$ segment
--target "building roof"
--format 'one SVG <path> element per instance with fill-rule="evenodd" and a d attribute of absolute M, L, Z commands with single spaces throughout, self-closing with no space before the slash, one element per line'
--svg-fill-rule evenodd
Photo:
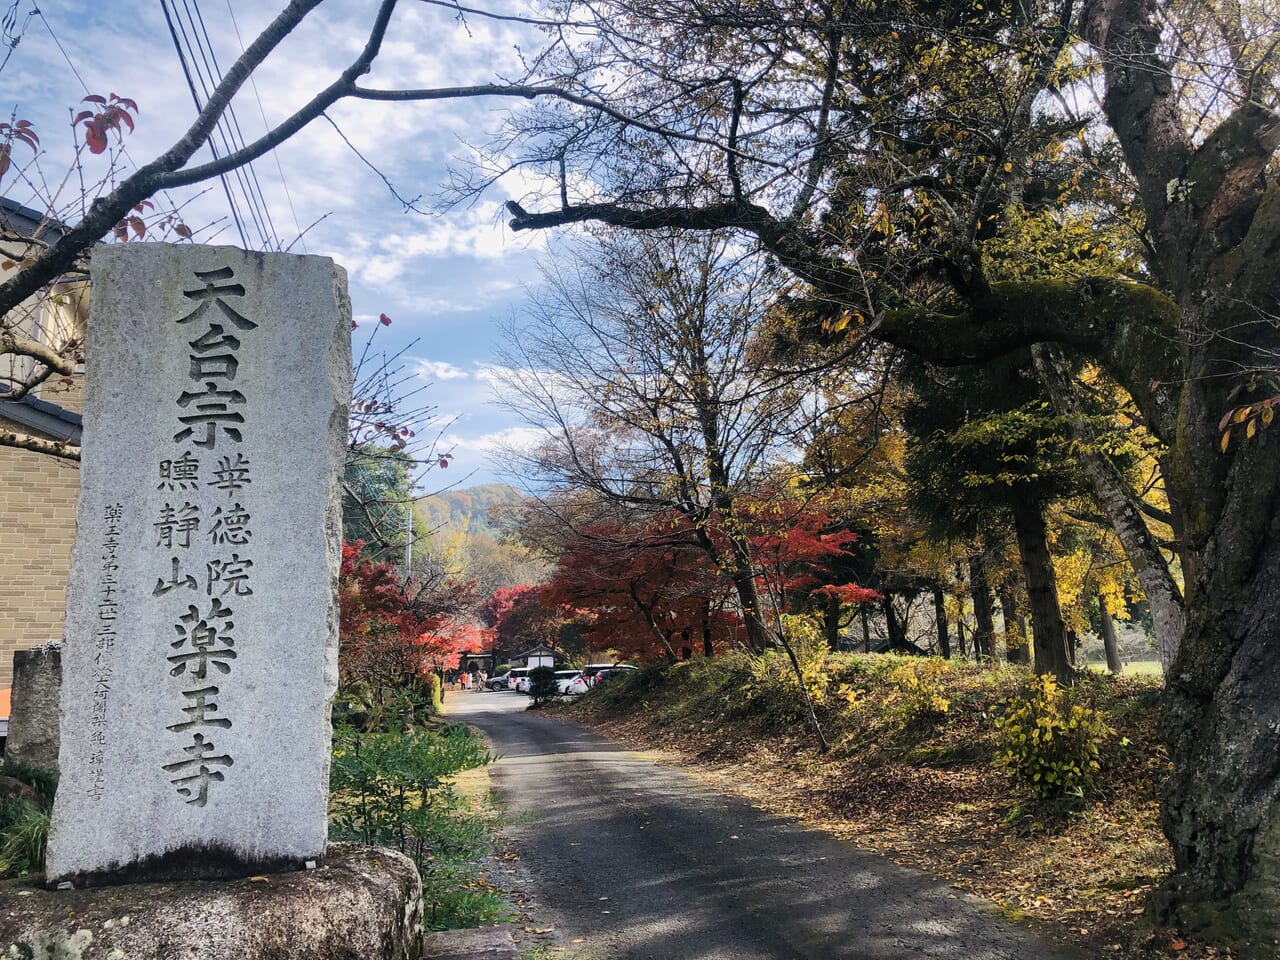
<path fill-rule="evenodd" d="M 56 238 L 61 238 L 70 228 L 59 220 L 5 197 L 0 197 L 0 224 L 18 233 L 29 236 L 43 224 L 47 231 Z"/>
<path fill-rule="evenodd" d="M 77 445 L 81 444 L 82 415 L 64 409 L 56 404 L 39 399 L 29 394 L 20 400 L 13 401 L 3 399 L 5 393 L 0 393 L 0 417 L 59 441 L 65 441 Z"/>

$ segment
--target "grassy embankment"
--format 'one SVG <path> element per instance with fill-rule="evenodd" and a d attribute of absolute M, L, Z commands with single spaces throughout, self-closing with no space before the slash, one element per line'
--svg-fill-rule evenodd
<path fill-rule="evenodd" d="M 832 750 L 821 755 L 802 718 L 798 688 L 781 659 L 732 656 L 646 669 L 634 677 L 604 685 L 567 709 L 569 716 L 638 748 L 657 749 L 723 791 L 742 794 L 766 809 L 803 819 L 846 839 L 952 881 L 955 886 L 996 902 L 1009 917 L 1046 922 L 1096 955 L 1127 960 L 1231 955 L 1166 928 L 1153 928 L 1144 917 L 1145 896 L 1172 864 L 1158 824 L 1158 796 L 1169 762 L 1155 734 L 1160 683 L 1158 676 L 1089 677 L 1066 695 L 1069 703 L 1096 710 L 1109 730 L 1100 740 L 1096 779 L 1087 796 L 1042 800 L 998 765 L 997 719 L 1030 684 L 1024 669 L 888 656 L 834 655 L 806 666 Z"/>

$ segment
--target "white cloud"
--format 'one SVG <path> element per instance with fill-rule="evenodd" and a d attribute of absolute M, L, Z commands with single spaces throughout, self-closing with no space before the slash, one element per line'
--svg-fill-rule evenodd
<path fill-rule="evenodd" d="M 426 359 L 415 358 L 411 361 L 414 374 L 423 379 L 434 381 L 445 381 L 469 378 L 468 372 L 453 364 L 445 361 L 434 361 Z"/>

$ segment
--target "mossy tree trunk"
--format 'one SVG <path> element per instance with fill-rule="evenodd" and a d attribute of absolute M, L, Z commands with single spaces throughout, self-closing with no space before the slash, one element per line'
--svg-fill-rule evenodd
<path fill-rule="evenodd" d="M 1041 505 L 1031 498 L 1015 497 L 1011 502 L 1011 510 L 1035 638 L 1034 670 L 1039 674 L 1052 674 L 1061 682 L 1070 682 L 1073 673 L 1068 652 L 1066 634 L 1060 608 L 1055 574 L 1048 546 L 1048 535 Z"/>
<path fill-rule="evenodd" d="M 991 659 L 994 655 L 994 645 L 995 629 L 993 610 L 994 601 L 987 573 L 985 559 L 980 552 L 971 553 L 968 559 L 970 592 L 975 611 L 976 627 L 971 637 L 974 659 L 978 660 Z"/>
<path fill-rule="evenodd" d="M 1099 628 L 1103 644 L 1108 670 L 1112 675 L 1120 675 L 1123 671 L 1123 665 L 1120 658 L 1116 633 L 1110 610 L 1105 596 L 1099 592 L 1097 598 L 1099 613 Z"/>

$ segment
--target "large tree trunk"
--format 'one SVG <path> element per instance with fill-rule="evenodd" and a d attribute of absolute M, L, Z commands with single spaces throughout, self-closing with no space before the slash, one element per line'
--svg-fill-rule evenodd
<path fill-rule="evenodd" d="M 829 649 L 835 650 L 839 642 L 839 627 L 841 608 L 841 602 L 837 596 L 827 596 L 824 603 L 823 614 L 823 632 Z"/>
<path fill-rule="evenodd" d="M 1124 668 L 1119 655 L 1117 639 L 1114 625 L 1105 596 L 1099 592 L 1097 598 L 1099 611 L 1100 631 L 1109 673 L 1116 675 L 1121 674 Z"/>
<path fill-rule="evenodd" d="M 948 620 L 945 605 L 945 597 L 940 584 L 934 583 L 932 589 L 935 613 L 935 621 L 940 655 L 945 659 L 951 659 L 951 650 L 948 629 Z"/>
<path fill-rule="evenodd" d="M 862 602 L 859 606 L 859 611 L 862 628 L 864 649 L 864 653 L 868 654 L 872 652 L 872 645 L 869 621 L 868 604 Z"/>
<path fill-rule="evenodd" d="M 1032 498 L 1015 497 L 1011 504 L 1024 581 L 1026 585 L 1034 635 L 1034 669 L 1037 674 L 1052 674 L 1061 682 L 1070 682 L 1073 673 L 1068 654 L 1065 628 L 1060 609 L 1054 569 L 1048 547 L 1047 531 L 1040 504 Z"/>
<path fill-rule="evenodd" d="M 1156 542 L 1135 503 L 1135 496 L 1110 460 L 1103 453 L 1093 430 L 1085 417 L 1069 373 L 1056 348 L 1040 343 L 1032 351 L 1037 372 L 1057 411 L 1066 417 L 1077 446 L 1078 461 L 1098 502 L 1105 512 L 1149 602 L 1163 671 L 1167 675 L 1177 651 L 1185 625 L 1182 595 Z"/>
<path fill-rule="evenodd" d="M 1257 438 L 1253 454 L 1237 455 L 1228 502 L 1202 555 L 1201 577 L 1189 598 L 1187 633 L 1167 684 L 1163 730 L 1174 765 L 1162 821 L 1173 848 L 1178 873 L 1167 889 L 1164 904 L 1182 923 L 1194 923 L 1208 915 L 1203 901 L 1213 902 L 1227 914 L 1221 922 L 1273 950 L 1280 933 L 1280 575 L 1280 431 L 1272 430 Z M 1257 956 L 1275 956 L 1260 948 Z"/>
<path fill-rule="evenodd" d="M 905 627 L 898 619 L 893 601 L 893 594 L 886 592 L 882 601 L 882 611 L 885 615 L 889 652 L 903 652 L 906 648 L 906 638 Z"/>
<path fill-rule="evenodd" d="M 985 559 L 980 552 L 969 555 L 970 590 L 977 624 L 972 636 L 972 646 L 975 660 L 991 659 L 994 654 L 994 645 L 995 629 L 993 611 L 994 602 L 986 570 Z"/>
<path fill-rule="evenodd" d="M 1013 582 L 1005 582 L 1000 586 L 998 593 L 1005 630 L 1006 655 L 1009 662 L 1026 665 L 1031 663 L 1031 650 L 1025 622 L 1018 604 L 1018 590 Z"/>

